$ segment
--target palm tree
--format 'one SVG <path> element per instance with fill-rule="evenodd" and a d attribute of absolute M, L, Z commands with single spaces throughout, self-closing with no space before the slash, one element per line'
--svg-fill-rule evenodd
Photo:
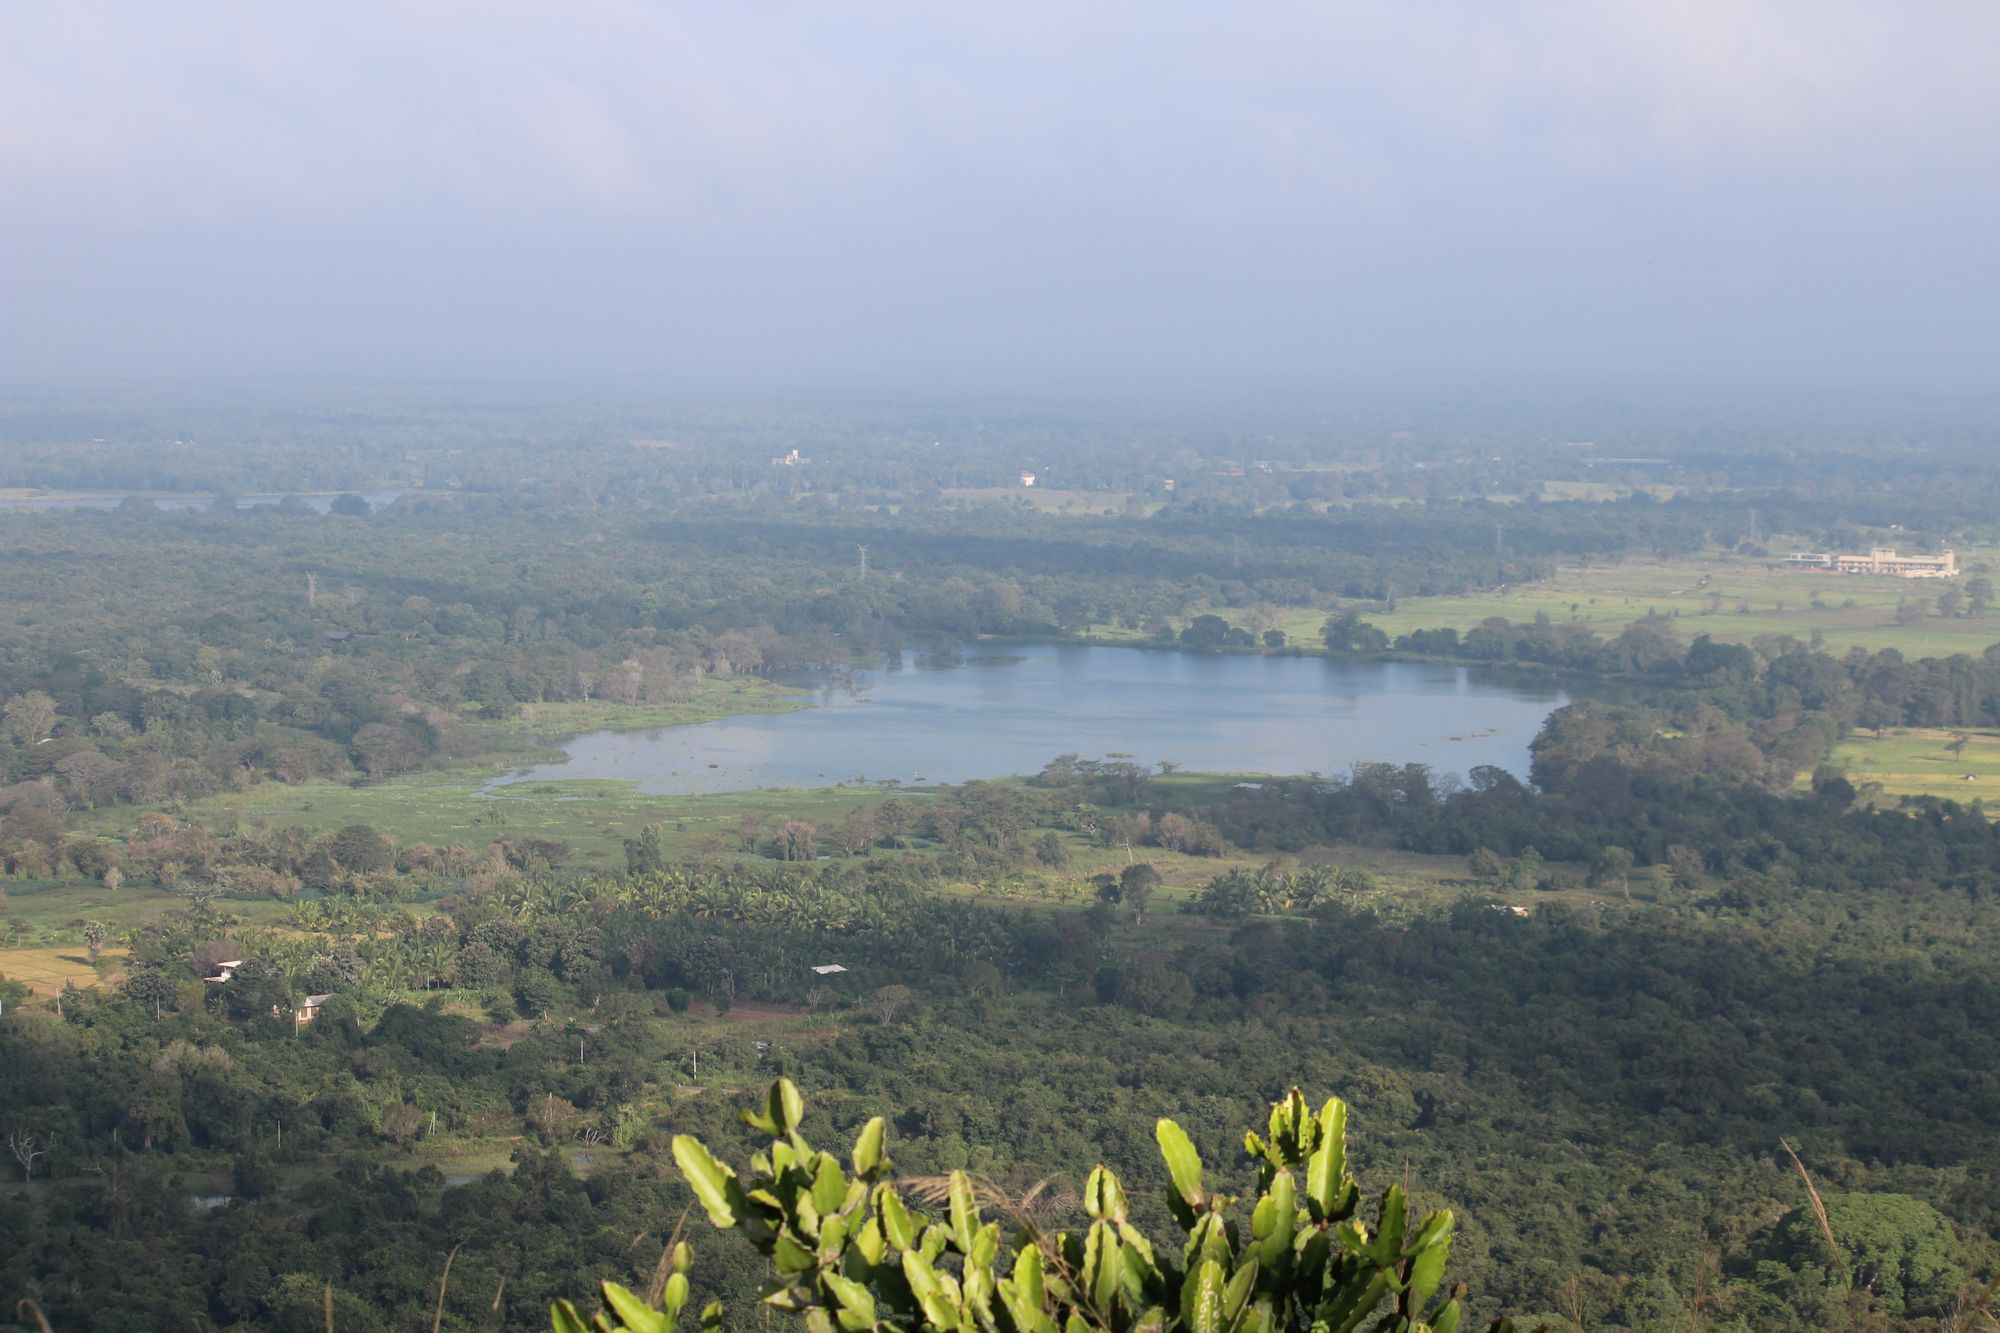
<path fill-rule="evenodd" d="M 458 952 L 455 942 L 442 934 L 428 936 L 421 942 L 420 953 L 424 974 L 424 987 L 428 988 L 433 984 L 447 987 L 455 977 Z"/>

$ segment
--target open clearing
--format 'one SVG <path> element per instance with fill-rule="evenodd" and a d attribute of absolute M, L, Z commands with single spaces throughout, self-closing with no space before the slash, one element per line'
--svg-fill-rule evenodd
<path fill-rule="evenodd" d="M 1660 501 L 1672 499 L 1682 491 L 1680 486 L 1664 483 L 1648 485 L 1638 485 L 1626 483 L 1610 483 L 1582 480 L 1551 480 L 1540 483 L 1540 498 L 1546 501 L 1577 501 L 1604 502 L 1624 499 L 1636 493 L 1645 493 Z"/>
<path fill-rule="evenodd" d="M 640 730 L 713 721 L 727 716 L 793 711 L 811 706 L 807 692 L 782 686 L 760 677 L 736 676 L 724 679 L 704 676 L 690 682 L 687 697 L 673 702 L 624 704 L 603 700 L 527 704 L 514 716 L 503 721 L 480 724 L 479 730 L 493 736 L 560 736 L 599 730 Z"/>
<path fill-rule="evenodd" d="M 950 488 L 941 492 L 947 499 L 961 502 L 996 505 L 1025 505 L 1045 513 L 1085 515 L 1123 514 L 1135 498 L 1131 492 L 1048 489 L 1039 487 Z M 1157 511 L 1161 501 L 1141 498 L 1139 505 L 1147 513 Z"/>
<path fill-rule="evenodd" d="M 103 971 L 91 967 L 79 923 L 90 920 L 103 922 L 115 940 L 185 904 L 185 899 L 161 889 L 128 884 L 114 892 L 93 881 L 72 883 L 9 883 L 0 908 L 0 978 L 27 983 L 37 995 L 52 996 L 60 992 L 66 980 L 81 989 L 116 977 L 127 949 L 116 945 L 105 948 Z M 257 925 L 273 925 L 287 910 L 287 905 L 275 899 L 221 899 L 222 908 Z"/>
<path fill-rule="evenodd" d="M 189 817 L 210 826 L 236 818 L 329 831 L 354 823 L 368 823 L 403 842 L 455 843 L 481 847 L 503 836 L 562 840 L 576 849 L 569 864 L 580 869 L 623 869 L 622 839 L 659 822 L 668 856 L 677 861 L 720 856 L 775 866 L 767 853 L 781 823 L 796 816 L 812 819 L 819 828 L 822 851 L 839 858 L 830 833 L 854 810 L 898 797 L 920 808 L 927 793 L 858 787 L 658 797 L 639 795 L 626 783 L 589 781 L 517 784 L 483 794 L 484 774 L 459 771 L 411 776 L 371 786 L 261 784 L 247 792 L 211 797 L 189 809 Z M 1062 869 L 1031 865 L 942 887 L 986 902 L 1049 906 L 1088 900 L 1091 877 L 1141 860 L 1153 864 L 1163 877 L 1154 912 L 1171 912 L 1223 872 L 1260 867 L 1275 858 L 1269 853 L 1237 851 L 1222 857 L 1191 856 L 1152 847 L 1101 846 L 1091 839 L 1058 830 L 1071 861 Z M 93 883 L 45 886 L 14 896 L 4 912 L 21 925 L 21 946 L 81 954 L 80 920 L 98 918 L 119 934 L 173 909 L 182 900 L 161 890 L 127 885 L 115 894 Z M 1383 907 L 1403 913 L 1434 910 L 1467 892 L 1463 859 L 1347 847 L 1324 847 L 1277 859 L 1293 866 L 1327 864 L 1366 870 L 1377 878 Z M 1194 810 L 1241 797 L 1238 774 L 1181 773 L 1155 779 L 1157 795 Z M 230 900 L 225 909 L 261 925 L 277 925 L 289 908 L 277 899 Z M 130 812 L 103 815 L 104 832 L 115 832 Z M 757 851 L 746 851 L 745 831 L 755 828 Z M 918 854 L 935 849 L 919 841 Z"/>
<path fill-rule="evenodd" d="M 1524 623 L 1543 613 L 1557 623 L 1580 623 L 1607 637 L 1653 612 L 1674 619 L 1685 641 L 1704 633 L 1719 641 L 1749 643 L 1761 637 L 1787 635 L 1810 644 L 1816 630 L 1826 651 L 1897 649 L 1910 659 L 1980 652 L 2000 640 L 2000 607 L 1978 617 L 1941 618 L 1935 607 L 1939 595 L 1964 581 L 1907 580 L 1886 576 L 1848 576 L 1784 569 L 1774 559 L 1720 554 L 1667 560 L 1635 559 L 1619 563 L 1565 566 L 1551 579 L 1464 596 L 1400 598 L 1392 610 L 1381 604 L 1348 603 L 1358 615 L 1393 636 L 1422 628 L 1471 629 L 1492 616 Z M 1316 645 L 1329 608 L 1283 608 L 1273 623 L 1301 645 Z M 1090 635 L 1105 642 L 1146 640 L 1142 631 L 1095 625 Z M 1961 568 L 2000 564 L 2000 550 L 1960 551 Z M 1905 601 L 1922 605 L 1927 613 L 1916 625 L 1897 625 L 1896 612 Z M 1238 624 L 1246 619 L 1239 608 L 1190 607 L 1181 620 L 1211 609 Z"/>
<path fill-rule="evenodd" d="M 89 880 L 65 884 L 49 882 L 9 882 L 0 901 L 0 920 L 28 935 L 57 937 L 40 943 L 62 942 L 73 936 L 78 950 L 82 947 L 81 935 L 75 933 L 82 920 L 101 920 L 115 934 L 142 927 L 186 903 L 182 897 L 158 888 L 129 882 L 115 892 Z M 270 924 L 285 911 L 282 903 L 266 898 L 248 899 L 226 896 L 218 900 L 232 913 L 251 918 L 259 924 Z"/>
<path fill-rule="evenodd" d="M 124 949 L 108 948 L 104 951 L 105 968 L 102 974 L 91 963 L 82 946 L 63 946 L 51 948 L 24 948 L 0 949 L 0 978 L 26 984 L 36 996 L 53 997 L 61 993 L 66 983 L 83 990 L 97 984 L 101 976 L 106 979 L 115 977 L 118 963 L 126 954 Z"/>
<path fill-rule="evenodd" d="M 246 791 L 209 797 L 190 807 L 190 818 L 211 828 L 231 817 L 330 832 L 351 824 L 368 824 L 402 842 L 485 846 L 502 837 L 569 841 L 574 850 L 571 865 L 604 869 L 624 869 L 623 839 L 637 837 L 646 824 L 659 822 L 668 856 L 677 859 L 736 850 L 753 824 L 760 839 L 771 839 L 784 819 L 811 818 L 824 834 L 858 806 L 887 800 L 892 793 L 878 788 L 778 789 L 704 795 L 660 796 L 642 794 L 628 781 L 580 779 L 511 784 L 486 790 L 486 784 L 504 769 L 458 769 L 402 776 L 372 785 L 262 783 Z M 97 822 L 98 833 L 121 832 L 134 814 L 115 810 Z"/>
<path fill-rule="evenodd" d="M 1957 731 L 1946 729 L 1889 729 L 1879 737 L 1869 732 L 1855 732 L 1835 751 L 1834 762 L 1847 771 L 1857 788 L 1876 784 L 1883 796 L 1928 795 L 1966 803 L 1978 798 L 2000 808 L 2000 733 L 1989 731 Z M 1962 753 L 1954 754 L 1949 748 L 1959 734 L 1968 738 Z"/>
<path fill-rule="evenodd" d="M 1788 635 L 1808 643 L 1817 629 L 1827 651 L 1897 649 L 1912 658 L 1979 652 L 2000 638 L 2000 612 L 1944 620 L 1935 613 L 1935 601 L 1952 583 L 1940 580 L 1906 580 L 1885 576 L 1847 576 L 1783 569 L 1768 559 L 1718 555 L 1714 557 L 1566 567 L 1550 580 L 1468 597 L 1404 598 L 1391 610 L 1362 607 L 1361 615 L 1393 636 L 1420 628 L 1454 627 L 1464 631 L 1495 615 L 1522 622 L 1546 613 L 1552 621 L 1581 623 L 1607 636 L 1652 613 L 1674 618 L 1687 641 L 1704 632 L 1719 641 L 1747 643 L 1764 636 Z M 1280 625 L 1310 642 L 1317 638 L 1321 616 L 1306 612 Z M 1895 624 L 1896 609 L 1905 601 L 1925 604 L 1930 613 L 1915 627 Z"/>

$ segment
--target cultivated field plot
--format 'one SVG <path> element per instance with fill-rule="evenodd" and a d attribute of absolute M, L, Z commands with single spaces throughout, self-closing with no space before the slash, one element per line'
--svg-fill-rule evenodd
<path fill-rule="evenodd" d="M 1873 732 L 1856 732 L 1836 750 L 1834 758 L 1857 786 L 1877 785 L 1882 796 L 1927 795 L 1966 803 L 1978 798 L 2000 807 L 2000 733 L 1989 731 L 1956 731 L 1945 729 L 1890 729 L 1878 738 Z M 1955 747 L 1960 736 L 1966 738 L 1962 750 Z"/>
<path fill-rule="evenodd" d="M 503 721 L 480 723 L 480 731 L 493 735 L 553 737 L 600 730 L 640 730 L 713 721 L 727 716 L 794 711 L 811 706 L 807 692 L 788 688 L 759 677 L 739 676 L 722 679 L 704 676 L 689 682 L 686 697 L 676 702 L 624 704 L 600 699 L 523 705 L 515 715 Z"/>
<path fill-rule="evenodd" d="M 1577 480 L 1549 480 L 1541 483 L 1540 498 L 1546 501 L 1576 501 L 1605 502 L 1623 499 L 1637 493 L 1644 492 L 1661 501 L 1670 500 L 1680 493 L 1681 487 L 1671 484 L 1638 485 Z"/>
<path fill-rule="evenodd" d="M 59 946 L 50 948 L 0 948 L 0 978 L 25 983 L 36 996 L 51 997 L 61 994 L 66 982 L 84 990 L 104 980 L 116 979 L 119 963 L 127 951 L 107 947 L 103 956 L 106 965 L 102 973 L 92 965 L 82 946 Z"/>
<path fill-rule="evenodd" d="M 624 869 L 623 840 L 637 837 L 647 824 L 661 823 L 663 843 L 672 858 L 733 852 L 746 843 L 773 839 L 784 820 L 799 817 L 812 820 L 824 839 L 856 807 L 889 799 L 889 791 L 862 787 L 666 796 L 641 794 L 626 780 L 572 779 L 486 787 L 501 771 L 460 769 L 396 777 L 373 785 L 263 783 L 244 792 L 219 795 L 193 804 L 189 817 L 211 828 L 230 810 L 235 818 L 326 832 L 365 823 L 401 842 L 484 847 L 501 838 L 561 840 L 572 845 L 571 865 L 589 868 Z"/>
<path fill-rule="evenodd" d="M 1025 505 L 1045 513 L 1087 516 L 1125 514 L 1133 505 L 1135 498 L 1132 492 L 1049 489 L 1038 487 L 951 488 L 943 491 L 943 496 L 950 500 L 983 505 Z M 1137 496 L 1137 512 L 1154 513 L 1162 506 L 1160 501 Z"/>
<path fill-rule="evenodd" d="M 93 881 L 62 884 L 10 884 L 0 908 L 0 977 L 29 984 L 38 995 L 55 995 L 67 980 L 80 988 L 116 979 L 127 950 L 117 944 L 105 948 L 103 970 L 92 968 L 80 929 L 82 921 L 101 921 L 114 941 L 186 904 L 184 897 L 150 886 L 127 884 L 114 892 Z M 226 898 L 219 901 L 223 910 L 257 925 L 274 925 L 289 908 L 279 900 Z"/>
<path fill-rule="evenodd" d="M 1686 640 L 1704 633 L 1719 641 L 1747 643 L 1761 636 L 1788 635 L 1808 643 L 1817 629 L 1827 650 L 1896 648 L 1910 658 L 1980 652 L 2000 639 L 2000 608 L 1978 617 L 1941 618 L 1934 602 L 1952 583 L 1941 580 L 1907 580 L 1884 576 L 1848 576 L 1784 569 L 1771 559 L 1718 555 L 1667 560 L 1632 560 L 1617 564 L 1566 567 L 1547 581 L 1463 597 L 1406 597 L 1392 611 L 1363 604 L 1356 611 L 1393 636 L 1420 628 L 1471 628 L 1490 616 L 1530 622 L 1540 613 L 1559 623 L 1581 623 L 1608 636 L 1652 612 L 1675 618 Z M 1302 643 L 1317 643 L 1325 610 L 1286 611 L 1277 625 Z M 1906 602 L 1923 604 L 1927 613 L 1917 625 L 1897 624 L 1897 609 Z M 2000 551 L 1960 551 L 1961 566 L 2000 562 Z"/>
<path fill-rule="evenodd" d="M 0 902 L 0 918 L 10 929 L 37 936 L 59 934 L 66 938 L 85 920 L 101 921 L 115 934 L 143 926 L 166 914 L 185 900 L 156 888 L 128 885 L 113 891 L 91 880 L 71 883 L 9 883 L 4 900 Z M 77 952 L 83 946 L 77 936 Z"/>

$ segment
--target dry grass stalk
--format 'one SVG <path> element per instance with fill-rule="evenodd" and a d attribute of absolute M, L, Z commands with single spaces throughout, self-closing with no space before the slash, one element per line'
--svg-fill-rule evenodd
<path fill-rule="evenodd" d="M 1049 1180 L 1040 1180 L 1016 1197 L 987 1178 L 968 1175 L 976 1204 L 982 1209 L 1003 1213 L 1019 1224 L 1026 1238 L 1041 1250 L 1046 1261 L 1080 1297 L 1083 1287 L 1080 1277 L 1035 1220 L 1034 1214 L 1052 1215 L 1073 1210 L 1079 1202 L 1071 1192 L 1053 1186 Z M 952 1180 L 951 1175 L 907 1177 L 897 1183 L 919 1202 L 933 1206 L 949 1202 Z M 1092 1329 L 1111 1330 L 1112 1322 L 1080 1299 L 1078 1312 Z"/>
<path fill-rule="evenodd" d="M 977 1176 L 968 1176 L 976 1201 L 982 1209 L 1000 1212 L 1036 1231 L 1035 1218 L 1068 1210 L 1077 1204 L 1070 1192 L 1059 1189 L 1046 1179 L 1038 1181 L 1017 1196 L 990 1180 Z M 917 1202 L 932 1206 L 948 1203 L 950 1197 L 951 1176 L 911 1176 L 898 1182 Z"/>
<path fill-rule="evenodd" d="M 462 1242 L 449 1252 L 442 1271 L 433 1324 L 432 1333 L 440 1333 L 450 1272 L 457 1253 L 462 1246 Z"/>
<path fill-rule="evenodd" d="M 672 1272 L 672 1257 L 683 1237 L 685 1224 L 692 1207 L 691 1203 L 683 1211 L 665 1245 L 661 1255 L 656 1264 L 647 1292 L 647 1305 L 659 1309 L 666 1284 Z"/>
<path fill-rule="evenodd" d="M 1824 1203 L 1802 1161 L 1788 1143 L 1781 1138 L 1781 1142 L 1805 1187 L 1811 1207 L 1822 1235 L 1841 1272 L 1845 1275 L 1847 1268 L 1844 1255 L 1834 1235 Z"/>
<path fill-rule="evenodd" d="M 1952 1333 L 1981 1333 L 1984 1329 L 2000 1330 L 2000 1318 L 1994 1314 L 1995 1299 L 2000 1299 L 2000 1271 L 1974 1294 L 1967 1293 L 1961 1296 L 1959 1306 L 1951 1325 Z"/>
<path fill-rule="evenodd" d="M 1705 1248 L 1699 1254 L 1692 1282 L 1692 1288 L 1688 1311 L 1688 1333 L 1701 1333 L 1702 1322 L 1717 1258 L 1715 1251 Z"/>
<path fill-rule="evenodd" d="M 1584 1312 L 1580 1278 L 1573 1277 L 1562 1289 L 1565 1311 L 1569 1318 L 1576 1333 L 1587 1333 Z"/>

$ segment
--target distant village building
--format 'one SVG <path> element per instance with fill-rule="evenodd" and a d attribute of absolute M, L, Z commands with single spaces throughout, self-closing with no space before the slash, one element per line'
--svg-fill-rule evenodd
<path fill-rule="evenodd" d="M 798 449 L 794 447 L 787 455 L 772 460 L 772 466 L 795 466 L 804 464 L 808 461 L 802 458 Z"/>
<path fill-rule="evenodd" d="M 229 982 L 233 977 L 235 971 L 243 966 L 244 960 L 239 959 L 219 962 L 215 964 L 217 975 L 207 976 L 203 978 L 206 982 L 220 984 Z"/>
<path fill-rule="evenodd" d="M 331 997 L 330 993 L 305 996 L 297 1008 L 289 1011 L 295 1031 L 311 1023 L 321 1008 Z M 272 1008 L 272 1018 L 282 1021 L 288 1011 L 275 1004 Z"/>
<path fill-rule="evenodd" d="M 1019 473 L 1021 485 L 1025 487 L 1032 487 L 1036 484 L 1037 478 L 1037 474 L 1032 471 L 1024 470 Z"/>
<path fill-rule="evenodd" d="M 1793 553 L 1783 560 L 1785 568 L 1816 570 L 1846 574 L 1872 574 L 1908 578 L 1955 578 L 1958 573 L 1954 551 L 1947 550 L 1938 555 L 1900 555 L 1891 548 L 1874 548 L 1867 555 L 1834 553 Z"/>

